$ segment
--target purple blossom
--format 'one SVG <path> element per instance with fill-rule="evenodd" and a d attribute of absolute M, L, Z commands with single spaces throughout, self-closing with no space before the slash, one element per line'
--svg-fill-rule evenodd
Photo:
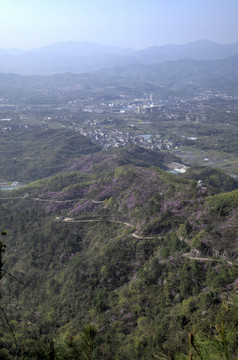
<path fill-rule="evenodd" d="M 133 208 L 135 205 L 135 200 L 133 196 L 129 196 L 131 197 L 127 198 L 125 204 L 126 204 L 128 208 Z"/>
<path fill-rule="evenodd" d="M 137 277 L 137 275 L 135 273 L 132 277 L 131 281 L 134 282 L 136 281 Z"/>
<path fill-rule="evenodd" d="M 110 319 L 111 324 L 112 323 L 116 322 L 116 317 L 113 315 Z"/>
<path fill-rule="evenodd" d="M 89 200 L 88 200 L 83 203 L 76 206 L 71 212 L 72 213 L 77 213 L 81 211 L 87 211 L 92 210 L 98 205 L 96 204 L 91 204 L 93 203 Z"/>
<path fill-rule="evenodd" d="M 176 295 L 176 293 L 174 289 L 173 288 L 170 292 L 173 297 L 177 296 Z"/>
<path fill-rule="evenodd" d="M 206 209 L 200 209 L 196 214 L 196 220 L 199 220 L 203 214 L 204 215 L 206 213 Z"/>
<path fill-rule="evenodd" d="M 64 260 L 71 259 L 72 259 L 72 258 L 75 254 L 74 253 L 70 253 L 64 254 L 62 253 L 59 257 L 61 262 Z"/>
<path fill-rule="evenodd" d="M 98 329 L 99 334 L 100 333 L 104 331 L 105 330 L 105 326 L 102 326 L 102 327 Z"/>
<path fill-rule="evenodd" d="M 131 313 L 133 312 L 129 312 L 129 313 L 124 314 L 124 317 L 128 319 L 129 318 L 131 318 L 133 314 Z"/>
<path fill-rule="evenodd" d="M 111 196 L 112 194 L 112 189 L 110 185 L 108 185 L 103 189 L 105 190 L 103 190 L 98 194 L 97 198 L 98 200 L 107 198 Z"/>
<path fill-rule="evenodd" d="M 84 173 L 88 173 L 92 172 L 95 166 L 102 166 L 102 164 L 109 163 L 109 164 L 113 162 L 112 157 L 114 157 L 115 156 L 107 155 L 100 155 L 102 156 L 96 155 L 87 155 L 74 162 L 67 170 L 70 171 L 79 171 Z"/>

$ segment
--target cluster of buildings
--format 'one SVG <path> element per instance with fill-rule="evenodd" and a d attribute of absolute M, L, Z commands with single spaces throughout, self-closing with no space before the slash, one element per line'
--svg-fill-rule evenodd
<path fill-rule="evenodd" d="M 174 144 L 171 140 L 163 139 L 158 135 L 153 135 L 148 134 L 142 135 L 135 135 L 129 132 L 122 132 L 117 130 L 109 129 L 97 129 L 87 132 L 83 129 L 80 129 L 81 134 L 90 138 L 93 142 L 98 143 L 103 146 L 107 148 L 116 147 L 114 148 L 125 147 L 134 144 L 147 149 L 157 150 L 172 149 L 174 148 Z"/>
<path fill-rule="evenodd" d="M 23 129 L 28 130 L 28 128 L 31 126 L 29 125 L 19 125 L 12 123 L 14 124 L 9 125 L 5 123 L 3 124 L 0 123 L 0 132 L 4 133 L 8 133 L 15 130 L 19 129 Z M 6 121 L 3 119 L 1 119 L 1 121 Z"/>
<path fill-rule="evenodd" d="M 234 100 L 238 98 L 237 95 L 229 95 L 225 92 L 220 91 L 206 90 L 207 91 L 203 91 L 195 93 L 193 99 L 197 101 L 201 101 L 208 100 L 216 98 L 218 98 L 226 100 Z"/>
<path fill-rule="evenodd" d="M 82 102 L 82 112 L 100 114 L 104 113 L 127 114 L 148 114 L 162 110 L 162 105 L 158 102 L 153 100 L 153 93 L 148 97 L 137 99 L 125 99 L 126 95 L 120 95 L 123 99 L 123 101 L 107 102 L 103 102 L 97 103 L 94 101 L 89 102 L 88 99 L 86 103 Z"/>

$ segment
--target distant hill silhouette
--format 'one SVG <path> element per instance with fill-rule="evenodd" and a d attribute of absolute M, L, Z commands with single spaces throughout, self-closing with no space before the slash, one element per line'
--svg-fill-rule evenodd
<path fill-rule="evenodd" d="M 238 90 L 238 54 L 226 59 L 206 61 L 200 61 L 189 59 L 152 64 L 142 64 L 138 63 L 129 65 L 109 67 L 91 72 L 87 73 L 61 73 L 49 76 L 25 76 L 14 74 L 0 74 L 0 96 L 31 96 L 37 92 L 37 89 L 44 92 L 46 88 L 51 92 L 61 88 L 74 90 L 87 91 L 96 87 L 103 89 L 109 86 L 118 87 L 141 91 L 146 88 L 155 90 L 160 88 L 178 90 L 189 88 L 200 89 L 222 90 L 232 92 Z"/>
<path fill-rule="evenodd" d="M 154 64 L 174 60 L 188 59 L 201 60 L 208 60 L 223 59 L 238 54 L 238 43 L 230 44 L 217 44 L 207 40 L 201 40 L 182 45 L 174 45 L 154 46 L 138 51 L 131 49 L 125 49 L 118 47 L 108 46 L 87 42 L 73 42 L 73 41 L 54 43 L 46 46 L 30 50 L 8 49 L 0 49 L 0 72 L 24 74 L 30 75 L 35 74 L 51 74 L 67 72 L 81 73 L 108 67 L 121 66 L 137 63 L 142 64 Z"/>

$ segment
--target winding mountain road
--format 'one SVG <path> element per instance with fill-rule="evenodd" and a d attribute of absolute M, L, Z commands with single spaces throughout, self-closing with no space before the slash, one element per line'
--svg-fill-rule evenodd
<path fill-rule="evenodd" d="M 105 203 L 103 201 L 88 199 L 82 199 L 58 200 L 50 199 L 32 198 L 28 195 L 23 195 L 25 196 L 17 197 L 8 197 L 0 198 L 0 200 L 10 200 L 25 199 L 29 197 L 29 199 L 40 202 L 44 202 L 67 203 L 80 201 L 84 201 L 88 200 L 95 204 Z M 183 253 L 180 257 L 188 258 L 192 260 L 194 260 L 204 262 L 211 262 L 215 261 L 217 262 L 221 262 L 225 261 L 227 264 L 232 265 L 234 264 L 238 266 L 234 261 L 231 261 L 223 259 L 214 259 L 214 258 L 194 256 L 192 253 Z M 102 217 L 106 217 L 102 215 L 100 219 L 96 219 L 94 218 L 99 216 L 97 215 L 90 215 L 90 217 L 95 217 L 91 219 L 79 219 L 71 218 L 67 217 L 62 219 L 58 218 L 55 219 L 68 223 L 85 223 L 102 222 Z M 161 236 L 148 236 L 138 235 L 135 231 L 131 234 L 134 238 L 148 240 L 156 239 L 160 239 L 163 237 Z M 104 219 L 107 221 L 113 223 L 122 224 L 128 227 L 133 228 L 135 226 L 129 223 L 117 220 L 109 219 Z"/>
<path fill-rule="evenodd" d="M 68 223 L 80 223 L 95 222 L 99 222 L 103 219 L 85 219 L 79 220 L 72 218 L 67 218 L 67 217 L 63 219 L 57 219 Z M 145 236 L 136 234 L 136 232 L 133 232 L 131 235 L 135 238 L 140 239 L 144 239 L 149 240 L 161 238 L 160 236 Z M 128 227 L 133 228 L 135 227 L 131 224 L 127 222 L 119 221 L 118 220 L 106 219 L 106 221 L 113 223 L 122 224 Z"/>
<path fill-rule="evenodd" d="M 190 259 L 199 261 L 204 262 L 204 261 L 211 262 L 221 262 L 225 261 L 226 263 L 230 265 L 234 264 L 236 263 L 225 259 L 217 259 L 206 257 L 202 257 L 194 256 L 190 253 L 185 253 L 180 256 L 188 258 Z"/>

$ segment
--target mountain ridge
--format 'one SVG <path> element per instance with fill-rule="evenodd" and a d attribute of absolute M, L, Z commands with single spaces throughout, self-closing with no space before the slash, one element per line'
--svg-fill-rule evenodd
<path fill-rule="evenodd" d="M 186 58 L 198 60 L 208 60 L 223 59 L 238 54 L 238 43 L 228 44 L 219 44 L 206 40 L 202 40 L 180 45 L 175 45 L 171 44 L 167 45 L 149 47 L 142 50 L 137 50 L 129 49 L 112 46 L 101 45 L 97 43 L 69 41 L 50 44 L 45 46 L 28 50 L 12 49 L 0 49 L 0 72 L 6 72 L 24 74 L 48 74 L 67 71 L 80 73 L 117 65 L 126 65 L 138 62 L 142 64 L 151 64 L 160 63 L 165 61 L 185 59 Z"/>
<path fill-rule="evenodd" d="M 149 64 L 135 63 L 127 65 L 110 67 L 105 68 L 83 73 L 72 73 L 68 72 L 44 76 L 40 75 L 31 76 L 27 75 L 11 74 L 0 74 L 0 79 L 2 79 L 0 86 L 0 93 L 2 97 L 10 91 L 20 91 L 23 97 L 24 92 L 28 96 L 34 92 L 35 84 L 42 89 L 46 86 L 51 89 L 56 89 L 62 86 L 66 88 L 77 89 L 79 84 L 82 91 L 95 88 L 93 87 L 104 88 L 108 86 L 125 86 L 132 89 L 143 89 L 147 84 L 150 88 L 154 86 L 172 89 L 182 89 L 190 86 L 197 88 L 232 91 L 236 91 L 238 82 L 238 55 L 233 56 L 225 59 L 213 60 L 200 60 L 184 59 L 153 64 Z"/>

